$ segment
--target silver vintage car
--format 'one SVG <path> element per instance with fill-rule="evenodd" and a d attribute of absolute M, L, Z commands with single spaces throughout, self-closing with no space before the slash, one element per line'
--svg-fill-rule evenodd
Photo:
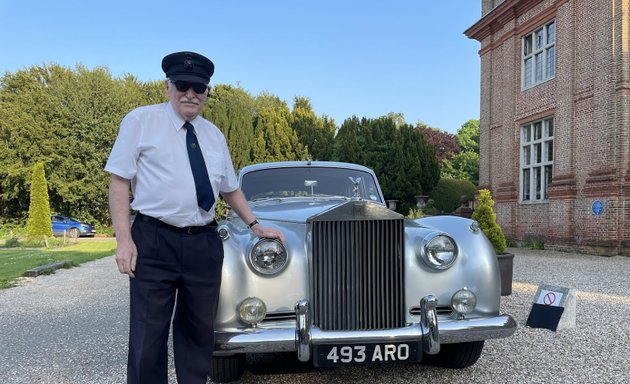
<path fill-rule="evenodd" d="M 245 369 L 245 355 L 251 353 L 294 352 L 299 360 L 321 366 L 394 362 L 427 362 L 445 367 L 462 368 L 474 364 L 480 356 L 486 339 L 508 337 L 516 331 L 516 321 L 509 315 L 500 313 L 500 273 L 493 248 L 475 221 L 455 216 L 439 216 L 410 220 L 388 208 L 373 170 L 356 164 L 311 161 L 267 163 L 244 167 L 239 174 L 240 185 L 260 224 L 279 228 L 286 236 L 285 245 L 273 240 L 256 238 L 245 223 L 232 213 L 218 225 L 225 252 L 222 287 L 215 325 L 215 347 L 211 376 L 214 381 L 225 382 L 240 379 Z"/>

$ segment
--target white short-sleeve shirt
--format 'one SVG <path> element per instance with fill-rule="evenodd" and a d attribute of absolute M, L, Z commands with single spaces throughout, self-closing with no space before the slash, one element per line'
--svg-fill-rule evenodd
<path fill-rule="evenodd" d="M 183 127 L 185 121 L 175 112 L 170 102 L 137 108 L 125 116 L 120 125 L 119 132 L 105 167 L 106 171 L 131 181 L 131 186 L 133 197 L 131 208 L 175 226 L 182 227 L 208 224 L 214 219 L 214 207 L 207 212 L 198 207 L 194 182 L 186 147 L 186 131 Z M 219 193 L 232 192 L 238 188 L 238 183 L 224 135 L 216 126 L 207 120 L 199 116 L 190 122 L 194 127 L 204 158 L 216 200 Z"/>

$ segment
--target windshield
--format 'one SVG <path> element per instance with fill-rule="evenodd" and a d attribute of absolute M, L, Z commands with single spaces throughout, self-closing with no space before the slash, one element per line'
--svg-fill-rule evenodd
<path fill-rule="evenodd" d="M 318 167 L 294 167 L 292 168 L 275 168 L 250 172 L 243 176 L 241 188 L 247 200 L 252 201 L 272 198 L 326 196 L 338 196 L 350 198 L 357 196 L 363 199 L 383 203 L 381 195 L 372 175 L 364 171 L 340 168 Z"/>

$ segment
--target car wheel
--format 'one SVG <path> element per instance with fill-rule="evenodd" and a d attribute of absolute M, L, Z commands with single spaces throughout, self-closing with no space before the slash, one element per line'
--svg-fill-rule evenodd
<path fill-rule="evenodd" d="M 80 232 L 78 228 L 70 228 L 68 234 L 70 238 L 78 238 L 80 234 Z"/>
<path fill-rule="evenodd" d="M 451 368 L 462 369 L 474 365 L 481 355 L 485 341 L 477 341 L 475 342 L 452 344 L 442 344 L 439 353 L 435 355 L 425 355 L 425 362 L 431 365 L 447 368 Z"/>
<path fill-rule="evenodd" d="M 231 356 L 213 356 L 211 366 L 210 377 L 213 382 L 229 382 L 239 380 L 242 376 L 245 370 L 246 357 L 244 353 Z"/>

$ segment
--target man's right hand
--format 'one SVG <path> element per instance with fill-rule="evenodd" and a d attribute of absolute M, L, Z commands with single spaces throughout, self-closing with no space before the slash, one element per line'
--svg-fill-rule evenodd
<path fill-rule="evenodd" d="M 131 235 L 131 226 L 129 218 L 129 196 L 130 180 L 120 177 L 112 173 L 109 189 L 109 204 L 113 227 L 116 234 L 117 247 L 115 259 L 120 273 L 126 274 L 133 278 L 136 265 L 137 253 L 136 247 Z"/>
<path fill-rule="evenodd" d="M 129 275 L 131 278 L 135 277 L 134 272 L 135 272 L 137 256 L 137 250 L 135 244 L 131 239 L 126 241 L 117 241 L 117 246 L 115 259 L 120 273 Z"/>

